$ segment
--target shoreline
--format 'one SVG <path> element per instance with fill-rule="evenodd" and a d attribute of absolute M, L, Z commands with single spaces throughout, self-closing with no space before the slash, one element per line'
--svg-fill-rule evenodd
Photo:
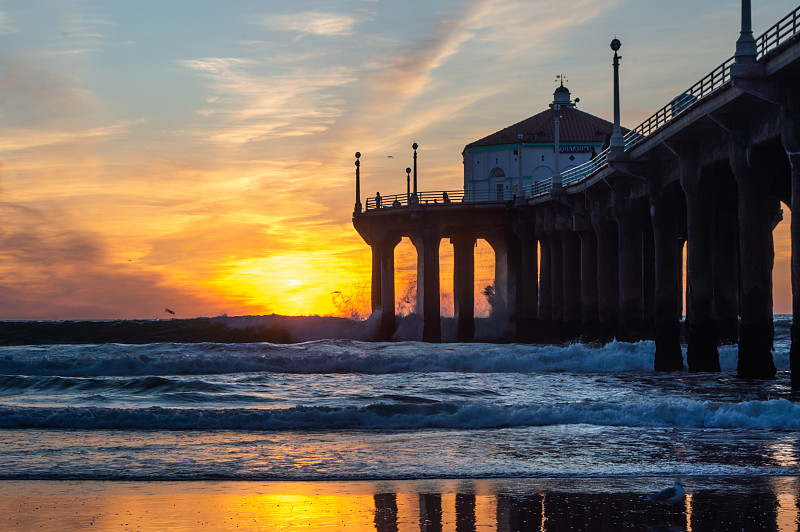
<path fill-rule="evenodd" d="M 800 515 L 800 475 L 794 476 L 708 477 L 684 477 L 688 496 L 680 504 L 666 505 L 649 502 L 644 496 L 671 485 L 675 477 L 448 479 L 319 481 L 78 481 L 18 480 L 0 481 L 0 527 L 4 530 L 145 530 L 149 529 L 260 530 L 341 530 L 364 531 L 459 530 L 550 530 L 549 526 L 599 530 L 725 530 L 745 521 L 756 530 L 796 530 Z"/>

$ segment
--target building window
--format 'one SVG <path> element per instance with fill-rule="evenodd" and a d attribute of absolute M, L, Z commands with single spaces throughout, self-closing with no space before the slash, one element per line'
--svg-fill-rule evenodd
<path fill-rule="evenodd" d="M 489 177 L 493 179 L 496 178 L 505 178 L 505 174 L 503 170 L 499 167 L 495 167 L 495 168 L 491 170 Z"/>

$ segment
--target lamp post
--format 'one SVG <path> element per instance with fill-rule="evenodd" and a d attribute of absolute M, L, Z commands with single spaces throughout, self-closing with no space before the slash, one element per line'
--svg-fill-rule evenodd
<path fill-rule="evenodd" d="M 410 202 L 411 195 L 410 188 L 410 180 L 411 168 L 406 168 L 407 178 L 407 203 Z"/>
<path fill-rule="evenodd" d="M 621 46 L 621 42 L 615 37 L 609 45 L 614 52 L 613 64 L 614 82 L 614 121 L 612 133 L 610 140 L 610 155 L 613 155 L 612 160 L 617 158 L 624 153 L 624 139 L 621 132 L 620 121 L 620 106 L 619 83 L 619 60 L 621 57 L 617 53 Z"/>
<path fill-rule="evenodd" d="M 354 214 L 362 213 L 362 205 L 360 201 L 360 156 L 361 156 L 360 152 L 356 152 L 355 155 L 356 159 L 355 163 L 356 171 L 356 196 L 354 210 Z"/>
<path fill-rule="evenodd" d="M 418 190 L 417 177 L 417 151 L 418 145 L 415 141 L 412 145 L 413 153 L 413 193 L 412 197 L 414 204 L 419 202 Z"/>
<path fill-rule="evenodd" d="M 751 18 L 751 0 L 742 0 L 741 7 L 741 26 L 740 35 L 736 43 L 736 49 L 734 59 L 734 63 L 731 67 L 731 76 L 735 84 L 737 79 L 746 78 L 756 78 L 764 76 L 764 65 L 758 63 L 757 59 L 758 53 L 757 43 L 753 36 Z"/>
<path fill-rule="evenodd" d="M 756 41 L 753 36 L 751 18 L 751 0 L 742 0 L 741 11 L 741 28 L 740 35 L 736 43 L 735 61 L 737 64 L 750 63 L 755 63 L 757 58 L 757 46 Z"/>

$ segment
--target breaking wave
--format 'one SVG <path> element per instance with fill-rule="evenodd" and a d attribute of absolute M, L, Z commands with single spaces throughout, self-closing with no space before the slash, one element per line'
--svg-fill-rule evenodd
<path fill-rule="evenodd" d="M 616 342 L 600 347 L 577 344 L 566 346 L 553 346 L 510 344 L 426 344 L 413 342 L 391 343 L 378 343 L 343 340 L 325 340 L 296 344 L 151 344 L 140 346 L 113 344 L 92 345 L 0 347 L 0 374 L 72 377 L 193 375 L 262 372 L 307 374 L 346 373 L 381 374 L 416 372 L 514 373 L 555 372 L 587 373 L 649 372 L 653 367 L 655 347 L 653 342 L 645 341 L 632 344 Z M 724 371 L 736 371 L 737 347 L 720 347 L 720 361 Z M 773 357 L 779 370 L 789 370 L 788 352 L 776 352 Z"/>
<path fill-rule="evenodd" d="M 380 402 L 364 406 L 341 407 L 303 406 L 280 409 L 205 409 L 152 407 L 143 409 L 89 407 L 42 408 L 30 407 L 0 407 L 0 429 L 88 429 L 187 430 L 310 431 L 351 430 L 485 429 L 530 426 L 571 425 L 577 424 L 598 426 L 793 430 L 800 430 L 800 405 L 781 399 L 735 403 L 689 400 L 647 403 L 639 402 L 627 404 L 597 402 L 545 405 L 517 405 L 503 406 L 484 403 L 459 403 L 448 401 L 419 404 Z"/>

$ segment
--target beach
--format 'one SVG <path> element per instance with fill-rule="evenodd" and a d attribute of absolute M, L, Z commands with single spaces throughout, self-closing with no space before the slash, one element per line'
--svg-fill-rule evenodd
<path fill-rule="evenodd" d="M 93 482 L 7 481 L 0 483 L 0 529 L 11 531 L 44 530 L 345 530 L 358 532 L 419 531 L 467 532 L 472 531 L 640 530 L 665 531 L 795 531 L 798 527 L 798 500 L 800 481 L 797 477 L 710 478 L 698 477 L 684 479 L 689 488 L 685 500 L 670 506 L 646 500 L 643 496 L 672 483 L 672 478 L 634 478 L 576 479 L 483 479 L 280 482 Z"/>

